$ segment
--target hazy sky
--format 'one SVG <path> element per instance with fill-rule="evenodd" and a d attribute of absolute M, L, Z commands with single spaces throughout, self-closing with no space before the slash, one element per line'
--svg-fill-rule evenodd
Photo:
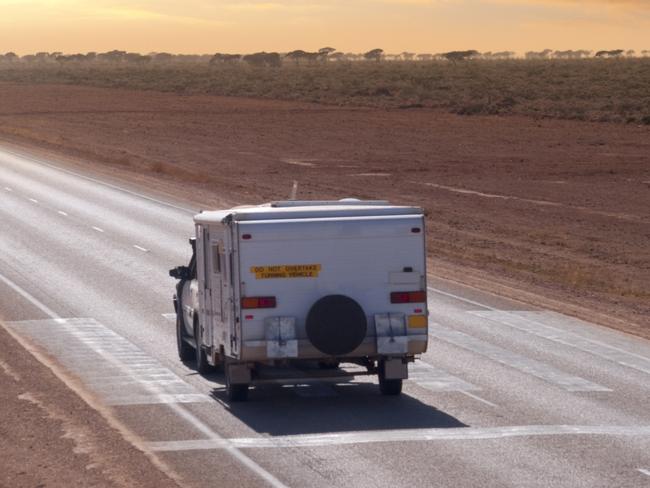
<path fill-rule="evenodd" d="M 155 51 L 194 53 L 228 52 L 239 53 L 267 50 L 285 51 L 295 49 L 315 50 L 328 45 L 347 52 L 358 52 L 381 46 L 386 52 L 437 52 L 455 49 L 501 50 L 582 49 L 650 49 L 650 0 L 304 0 L 0 0 L 0 52 L 14 51 L 20 54 L 39 51 L 85 52 L 118 49 L 145 53 Z"/>

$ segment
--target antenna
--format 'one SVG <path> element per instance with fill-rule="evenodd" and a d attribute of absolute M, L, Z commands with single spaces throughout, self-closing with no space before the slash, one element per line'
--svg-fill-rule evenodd
<path fill-rule="evenodd" d="M 294 180 L 291 192 L 289 199 L 292 200 L 296 200 L 297 197 L 298 183 L 296 180 Z"/>

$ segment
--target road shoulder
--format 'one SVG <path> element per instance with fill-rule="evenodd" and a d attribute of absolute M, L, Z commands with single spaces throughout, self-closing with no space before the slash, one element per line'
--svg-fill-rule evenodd
<path fill-rule="evenodd" d="M 132 439 L 127 440 L 112 422 L 109 411 L 99 412 L 66 385 L 47 367 L 11 336 L 0 320 L 0 452 L 0 486 L 22 487 L 47 486 L 140 487 L 179 487 L 172 473 L 154 457 L 136 448 Z"/>

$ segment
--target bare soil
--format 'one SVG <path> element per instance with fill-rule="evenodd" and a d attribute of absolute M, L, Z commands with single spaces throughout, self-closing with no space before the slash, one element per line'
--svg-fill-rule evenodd
<path fill-rule="evenodd" d="M 383 109 L 326 106 L 306 103 L 58 85 L 0 84 L 0 139 L 44 149 L 87 171 L 97 172 L 209 208 L 230 203 L 255 203 L 288 197 L 294 180 L 299 184 L 298 198 L 381 198 L 397 203 L 420 205 L 426 209 L 428 246 L 432 273 L 564 312 L 650 338 L 650 172 L 650 127 L 505 116 L 465 117 L 431 109 Z"/>
<path fill-rule="evenodd" d="M 128 488 L 135 487 L 170 488 L 180 486 L 162 471 L 151 459 L 125 439 L 105 418 L 64 385 L 56 376 L 10 336 L 0 323 L 0 454 L 0 488 L 66 487 Z"/>

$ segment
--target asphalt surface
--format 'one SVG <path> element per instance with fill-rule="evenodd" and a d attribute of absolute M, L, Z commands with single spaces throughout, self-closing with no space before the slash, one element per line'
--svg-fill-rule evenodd
<path fill-rule="evenodd" d="M 650 342 L 436 278 L 429 278 L 430 350 L 411 367 L 411 376 L 400 398 L 382 398 L 372 377 L 336 384 L 261 387 L 252 391 L 248 404 L 227 404 L 222 375 L 203 377 L 177 359 L 171 301 L 174 283 L 166 271 L 188 260 L 193 210 L 61 169 L 48 162 L 0 149 L 0 314 L 15 335 L 44 349 L 66 375 L 115 410 L 115 416 L 193 486 L 517 486 L 625 487 L 650 486 Z"/>

